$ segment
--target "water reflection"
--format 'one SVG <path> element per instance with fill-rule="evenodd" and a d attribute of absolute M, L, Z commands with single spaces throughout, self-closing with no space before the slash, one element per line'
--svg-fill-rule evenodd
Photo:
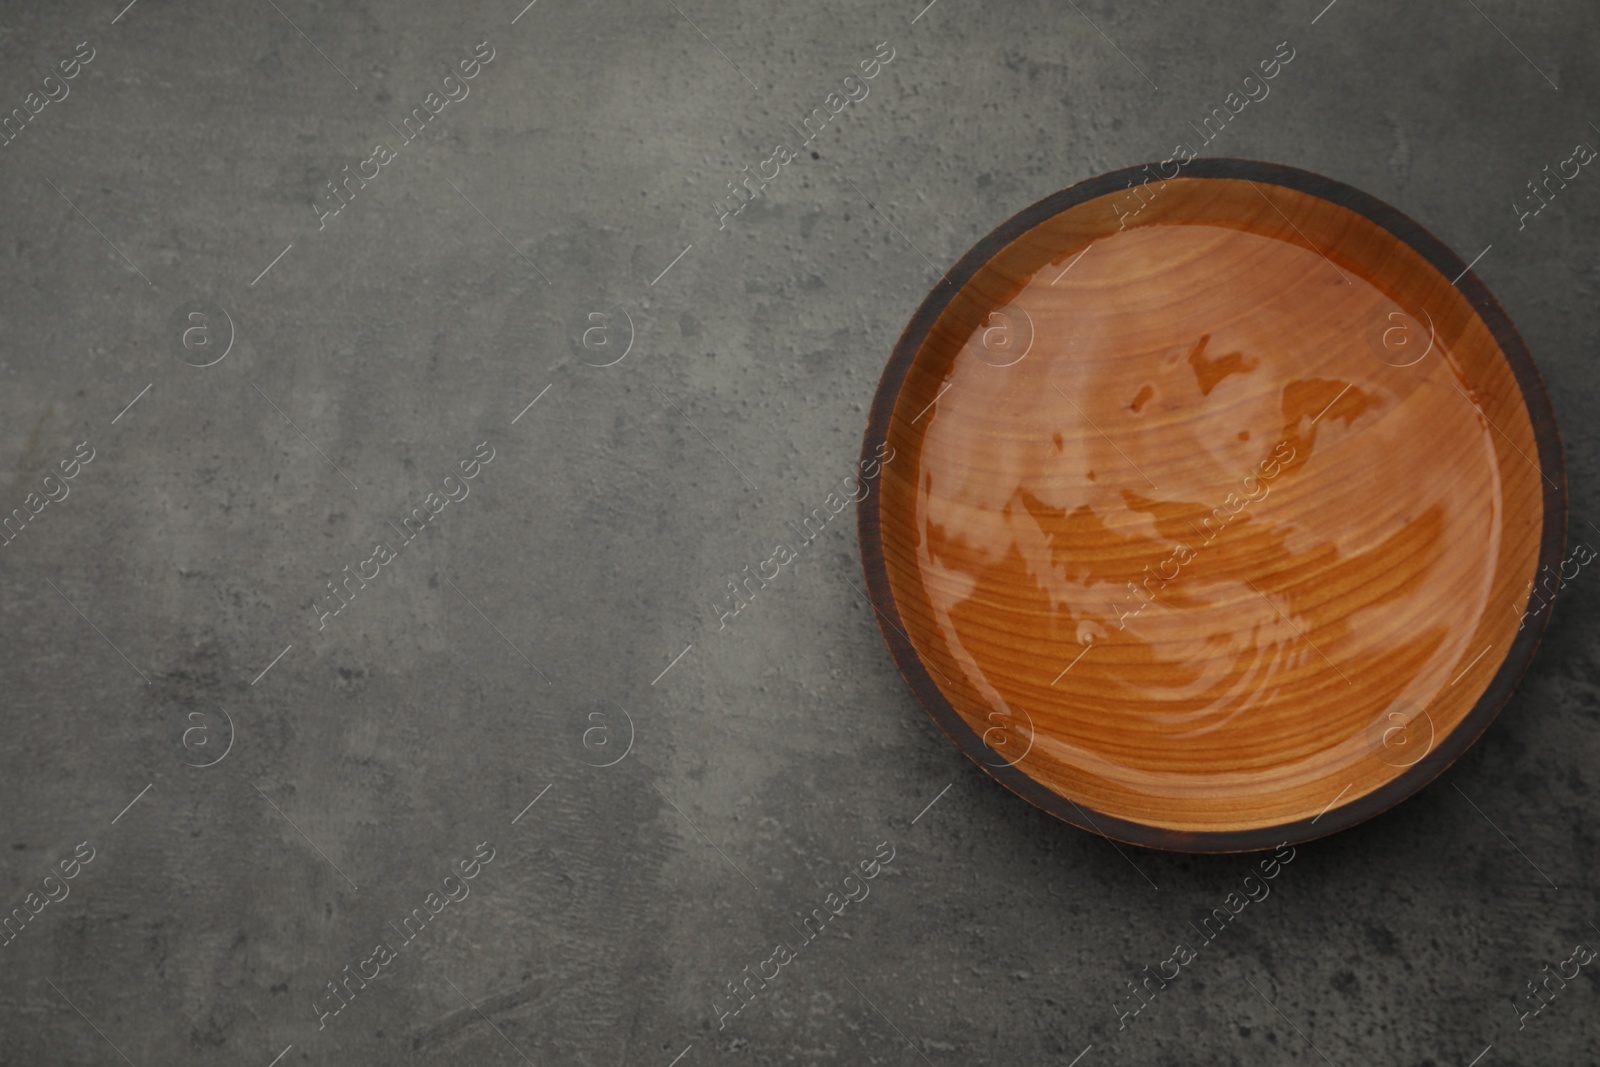
<path fill-rule="evenodd" d="M 1450 383 L 1457 373 L 1442 341 L 1418 364 L 1398 368 L 1372 358 L 1366 324 L 1404 310 L 1365 280 L 1340 281 L 1317 253 L 1253 233 L 1203 226 L 1131 229 L 1096 242 L 1094 263 L 1061 278 L 1059 264 L 1047 265 L 996 312 L 1031 325 L 1029 357 L 999 367 L 978 326 L 950 365 L 948 393 L 921 428 L 915 500 L 915 556 L 938 640 L 921 650 L 959 682 L 947 695 L 981 734 L 1000 721 L 1034 724 L 1027 736 L 994 746 L 999 761 L 1054 764 L 1173 797 L 1213 788 L 1222 778 L 1255 783 L 1332 771 L 1370 756 L 1370 720 L 1401 698 L 1424 707 L 1449 682 L 1488 598 L 1500 527 L 1500 484 L 1490 432 Z M 1450 613 L 1417 595 L 1424 585 L 1444 580 L 1454 591 Z M 1219 771 L 1217 751 L 1234 754 Z"/>

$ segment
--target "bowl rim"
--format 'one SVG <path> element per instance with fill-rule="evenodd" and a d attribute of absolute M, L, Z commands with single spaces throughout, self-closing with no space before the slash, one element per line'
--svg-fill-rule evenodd
<path fill-rule="evenodd" d="M 879 628 L 901 673 L 921 705 L 958 748 L 992 778 L 1033 805 L 1070 824 L 1112 840 L 1159 850 L 1189 853 L 1245 852 L 1303 843 L 1344 830 L 1384 812 L 1429 785 L 1472 746 L 1496 718 L 1529 667 L 1553 613 L 1547 612 L 1518 632 L 1494 676 L 1455 729 L 1437 739 L 1427 755 L 1376 790 L 1336 807 L 1338 796 L 1316 817 L 1254 828 L 1216 831 L 1185 831 L 1146 824 L 1088 809 L 1012 765 L 991 763 L 994 752 L 952 706 L 932 678 L 904 628 L 888 579 L 878 494 L 864 498 L 857 506 L 857 527 L 867 591 Z M 1538 567 L 1558 566 L 1565 550 L 1568 492 L 1561 442 L 1548 392 L 1530 353 L 1503 307 L 1469 265 L 1425 227 L 1394 207 L 1354 187 L 1310 171 L 1265 161 L 1211 157 L 1185 163 L 1179 178 L 1247 180 L 1284 187 L 1355 212 L 1409 246 L 1453 284 L 1483 321 L 1512 370 L 1532 427 L 1540 467 L 1544 515 Z M 1008 244 L 1053 216 L 1092 199 L 1150 182 L 1153 162 L 1117 169 L 1075 183 L 1013 214 L 968 250 L 924 298 L 898 339 L 878 383 L 863 436 L 861 463 L 876 459 L 875 447 L 885 438 L 907 372 L 935 322 L 965 285 Z"/>

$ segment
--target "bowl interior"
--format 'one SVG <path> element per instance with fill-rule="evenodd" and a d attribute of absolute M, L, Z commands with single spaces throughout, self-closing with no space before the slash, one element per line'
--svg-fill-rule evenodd
<path fill-rule="evenodd" d="M 1384 789 L 1421 764 L 1465 721 L 1511 651 L 1541 556 L 1547 477 L 1522 389 L 1495 336 L 1463 293 L 1411 245 L 1364 214 L 1294 187 L 1235 178 L 1185 177 L 1083 200 L 1040 221 L 997 249 L 902 346 L 914 344 L 888 418 L 877 519 L 892 616 L 946 705 L 981 740 L 980 763 L 1019 771 L 1093 826 L 1100 820 L 1183 835 L 1234 834 L 1307 821 Z"/>

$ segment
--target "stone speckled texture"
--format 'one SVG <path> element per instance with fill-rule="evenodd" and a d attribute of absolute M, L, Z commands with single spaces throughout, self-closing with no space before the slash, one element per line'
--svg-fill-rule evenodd
<path fill-rule="evenodd" d="M 705 0 L 368 2 L 6 3 L 0 3 L 0 113 L 10 112 L 86 39 L 94 57 L 0 154 L 0 485 L 9 511 L 84 440 L 95 457 L 0 555 L 0 682 L 7 727 L 0 745 L 0 906 L 16 908 L 81 841 L 95 856 L 0 954 L 0 1064 L 325 1064 L 1069 1064 L 1126 1063 L 1467 1065 L 1594 1063 L 1600 1056 L 1597 963 L 1520 1029 L 1511 999 L 1582 940 L 1600 947 L 1595 830 L 1600 576 L 1586 570 L 1562 598 L 1533 670 L 1485 738 L 1433 787 L 1367 825 L 1300 848 L 1272 888 L 1122 1031 L 1113 1007 L 1249 870 L 1249 857 L 1190 858 L 1118 848 L 1046 817 L 991 783 L 936 730 L 899 679 L 865 602 L 848 513 L 720 632 L 721 587 L 852 470 L 873 386 L 895 338 L 942 268 L 1015 211 L 1080 178 L 1163 156 L 1284 40 L 1296 58 L 1205 152 L 1282 162 L 1330 175 L 1395 204 L 1471 259 L 1518 324 L 1547 379 L 1564 435 L 1575 539 L 1600 537 L 1594 488 L 1598 176 L 1586 171 L 1519 231 L 1524 185 L 1597 133 L 1599 10 L 1578 2 L 1310 2 L 726 4 Z M 891 62 L 743 214 L 719 231 L 716 202 L 882 41 Z M 896 850 L 884 874 L 721 1030 L 713 1006 L 884 840 Z M 324 630 L 310 606 L 486 440 L 495 458 Z M 324 1028 L 313 1005 L 484 841 L 495 859 Z M 172 322 L 197 300 L 223 308 L 237 336 L 221 363 L 186 366 Z M 483 41 L 494 56 L 410 145 L 394 129 Z M 381 141 L 395 157 L 319 231 L 318 192 Z M 627 359 L 599 369 L 571 341 L 593 310 L 623 339 L 625 309 L 636 335 Z"/>

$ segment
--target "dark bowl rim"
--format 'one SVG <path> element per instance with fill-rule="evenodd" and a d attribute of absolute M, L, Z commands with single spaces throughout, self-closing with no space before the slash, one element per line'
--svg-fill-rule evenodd
<path fill-rule="evenodd" d="M 1493 678 L 1456 728 L 1436 741 L 1424 757 L 1378 789 L 1336 807 L 1338 796 L 1317 817 L 1257 828 L 1192 832 L 1154 826 L 1087 809 L 1013 766 L 992 761 L 996 754 L 954 709 L 929 674 L 904 629 L 888 580 L 878 498 L 870 495 L 857 504 L 858 533 L 867 592 L 881 632 L 903 677 L 925 710 L 959 749 L 995 780 L 1035 806 L 1072 825 L 1115 841 L 1161 850 L 1190 853 L 1246 852 L 1302 843 L 1341 831 L 1378 815 L 1424 788 L 1466 752 L 1494 721 L 1530 665 L 1550 618 L 1548 610 L 1518 632 Z M 1390 205 L 1358 189 L 1322 175 L 1281 164 L 1236 158 L 1196 158 L 1182 165 L 1179 178 L 1247 180 L 1280 186 L 1333 203 L 1360 215 L 1408 245 L 1452 283 L 1480 316 L 1512 369 L 1533 429 L 1543 483 L 1543 526 L 1540 542 L 1539 567 L 1557 566 L 1564 555 L 1568 497 L 1561 442 L 1548 392 L 1526 345 L 1501 304 L 1468 264 L 1422 225 Z M 1075 183 L 1019 211 L 974 245 L 926 296 L 900 336 L 879 381 L 863 437 L 863 470 L 885 437 L 906 374 L 932 327 L 957 293 L 1003 248 L 1044 221 L 1081 203 L 1151 181 L 1151 163 L 1122 168 Z"/>

